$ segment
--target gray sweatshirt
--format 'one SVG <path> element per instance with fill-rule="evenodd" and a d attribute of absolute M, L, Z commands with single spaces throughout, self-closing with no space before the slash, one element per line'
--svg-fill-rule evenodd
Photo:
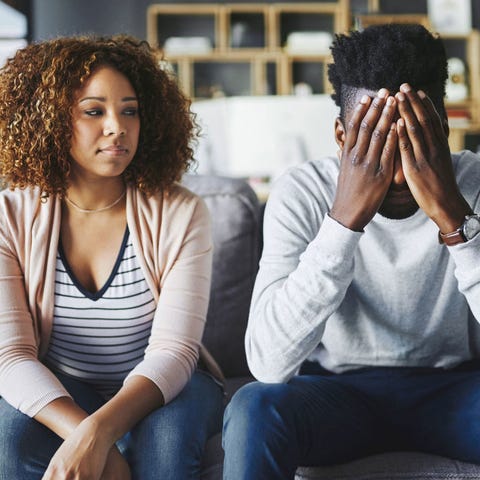
<path fill-rule="evenodd" d="M 425 366 L 449 368 L 480 355 L 480 265 L 480 234 L 468 242 L 451 247 L 438 243 L 438 226 L 420 210 L 406 219 L 392 220 L 377 214 L 361 233 L 349 230 L 326 215 L 333 203 L 340 163 L 337 158 L 326 158 L 319 161 L 306 163 L 291 169 L 276 181 L 267 204 L 264 223 L 264 249 L 254 290 L 245 342 L 249 368 L 258 380 L 266 382 L 287 382 L 306 359 L 317 361 L 325 368 L 337 372 L 371 366 Z M 451 156 L 460 190 L 475 212 L 480 212 L 480 158 L 469 151 Z"/>

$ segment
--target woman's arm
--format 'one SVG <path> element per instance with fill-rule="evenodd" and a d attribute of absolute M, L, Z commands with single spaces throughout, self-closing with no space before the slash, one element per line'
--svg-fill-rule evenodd
<path fill-rule="evenodd" d="M 115 442 L 133 428 L 135 424 L 154 410 L 162 406 L 164 402 L 162 393 L 148 378 L 136 376 L 129 379 L 114 397 L 98 410 L 89 416 L 70 399 L 64 398 L 56 400 L 40 411 L 35 418 L 66 440 L 54 455 L 42 480 L 58 480 L 66 478 L 78 479 L 89 478 L 107 480 L 121 480 L 130 478 L 128 465 L 115 447 Z"/>
<path fill-rule="evenodd" d="M 14 209 L 9 210 L 0 204 L 0 396 L 15 408 L 31 417 L 35 416 L 40 410 L 56 399 L 70 396 L 62 384 L 48 368 L 38 360 L 38 340 L 37 335 L 41 328 L 36 328 L 35 323 L 28 305 L 28 296 L 33 294 L 27 289 L 32 287 L 24 276 L 25 266 L 19 258 L 18 250 L 23 247 L 18 238 L 22 236 L 22 232 L 11 227 L 16 213 Z"/>
<path fill-rule="evenodd" d="M 79 469 L 86 478 L 124 479 L 116 473 L 109 476 L 109 460 L 114 443 L 144 417 L 174 397 L 184 386 L 195 367 L 204 326 L 209 296 L 211 269 L 211 240 L 209 214 L 203 202 L 196 200 L 186 204 L 173 205 L 169 216 L 164 214 L 161 219 L 168 223 L 167 237 L 163 239 L 164 250 L 160 253 L 166 257 L 158 260 L 164 263 L 160 294 L 148 346 L 144 359 L 129 375 L 118 393 L 100 409 L 80 422 L 54 456 L 44 479 L 49 480 L 63 479 L 65 475 L 64 465 L 69 465 L 70 471 Z M 73 410 L 69 410 L 73 418 L 78 418 Z M 58 425 L 53 414 L 51 418 L 54 424 Z M 98 477 L 102 471 L 104 476 Z"/>
<path fill-rule="evenodd" d="M 143 242 L 149 235 L 143 235 L 139 225 L 145 225 L 147 218 L 142 218 L 135 226 L 135 218 L 130 223 L 132 238 L 136 247 L 145 254 L 148 267 L 158 287 L 159 296 L 149 342 L 144 358 L 126 378 L 129 379 L 139 375 L 150 379 L 161 391 L 167 404 L 185 387 L 196 367 L 208 309 L 211 279 L 212 259 L 212 248 L 210 216 L 204 201 L 180 189 L 173 191 L 165 201 L 162 211 L 149 213 L 153 217 L 162 218 L 161 233 L 153 235 L 154 241 L 153 250 L 148 241 Z M 156 254 L 160 258 L 155 258 L 152 253 Z"/>

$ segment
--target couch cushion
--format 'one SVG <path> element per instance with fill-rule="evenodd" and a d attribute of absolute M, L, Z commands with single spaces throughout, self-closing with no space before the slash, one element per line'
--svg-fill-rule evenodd
<path fill-rule="evenodd" d="M 247 376 L 249 372 L 245 356 L 244 339 L 252 290 L 258 268 L 260 244 L 259 234 L 260 230 L 260 207 L 256 196 L 251 187 L 244 180 L 231 178 L 199 175 L 186 175 L 183 180 L 183 184 L 204 199 L 211 213 L 214 250 L 211 295 L 204 338 L 204 344 L 220 365 L 226 377 L 239 376 Z"/>
<path fill-rule="evenodd" d="M 434 455 L 412 452 L 394 452 L 385 454 L 375 455 L 346 464 L 319 468 L 301 468 L 297 470 L 296 480 L 453 480 L 480 479 L 480 466 L 453 460 Z"/>
<path fill-rule="evenodd" d="M 342 465 L 318 468 L 310 467 L 302 467 L 296 470 L 295 480 L 467 480 L 480 479 L 480 466 L 432 455 L 413 452 L 395 452 L 384 454 L 376 455 Z M 223 469 L 223 452 L 221 446 L 221 435 L 219 434 L 210 440 L 207 449 L 210 457 L 202 470 L 202 480 L 221 480 Z"/>

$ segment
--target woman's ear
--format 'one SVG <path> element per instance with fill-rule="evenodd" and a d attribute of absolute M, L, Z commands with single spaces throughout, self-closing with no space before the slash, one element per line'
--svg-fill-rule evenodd
<path fill-rule="evenodd" d="M 335 140 L 340 149 L 341 150 L 342 150 L 345 142 L 345 136 L 346 138 L 345 129 L 342 120 L 338 116 L 335 121 Z"/>

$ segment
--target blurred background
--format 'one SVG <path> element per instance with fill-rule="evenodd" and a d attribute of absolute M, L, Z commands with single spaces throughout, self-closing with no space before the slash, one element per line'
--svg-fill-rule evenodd
<path fill-rule="evenodd" d="M 329 47 L 335 33 L 384 22 L 418 22 L 439 33 L 446 43 L 450 75 L 447 87 L 447 106 L 451 131 L 451 150 L 469 149 L 480 152 L 480 0 L 350 0 L 274 2 L 231 1 L 227 2 L 125 0 L 0 0 L 0 66 L 19 48 L 28 43 L 62 35 L 127 33 L 148 41 L 157 49 L 159 62 L 174 75 L 184 91 L 193 101 L 192 107 L 204 132 L 195 147 L 198 173 L 212 173 L 248 178 L 260 195 L 268 194 L 269 183 L 291 165 L 311 159 L 337 154 L 333 140 L 333 126 L 337 110 L 330 97 L 331 91 L 326 72 L 330 60 Z"/>

